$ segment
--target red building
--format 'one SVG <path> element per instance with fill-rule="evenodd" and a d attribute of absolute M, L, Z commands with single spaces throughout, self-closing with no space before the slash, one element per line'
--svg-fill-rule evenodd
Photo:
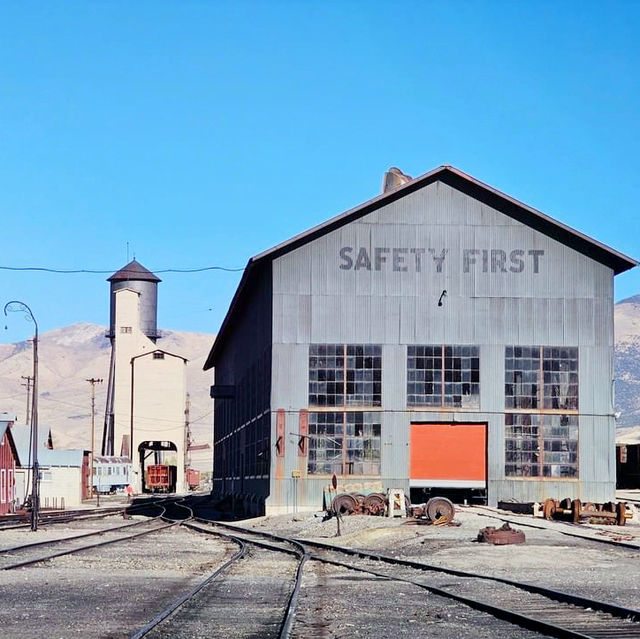
<path fill-rule="evenodd" d="M 12 512 L 14 507 L 15 487 L 15 468 L 19 464 L 17 450 L 11 432 L 11 427 L 14 422 L 14 418 L 10 418 L 7 414 L 0 414 L 0 515 Z"/>

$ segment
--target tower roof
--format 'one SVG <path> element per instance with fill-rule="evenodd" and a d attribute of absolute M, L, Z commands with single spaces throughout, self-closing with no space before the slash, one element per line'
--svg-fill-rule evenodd
<path fill-rule="evenodd" d="M 159 282 L 162 280 L 134 259 L 106 280 L 110 282 L 134 280 L 139 281 L 146 281 Z"/>

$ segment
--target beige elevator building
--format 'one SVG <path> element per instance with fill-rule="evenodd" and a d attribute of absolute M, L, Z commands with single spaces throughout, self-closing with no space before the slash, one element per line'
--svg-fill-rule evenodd
<path fill-rule="evenodd" d="M 119 455 L 131 458 L 133 465 L 134 488 L 139 492 L 145 491 L 145 471 L 151 464 L 166 464 L 176 466 L 175 492 L 186 491 L 185 476 L 186 430 L 185 423 L 186 391 L 186 359 L 158 348 L 157 311 L 157 285 L 161 280 L 134 259 L 108 279 L 110 283 L 110 327 L 108 335 L 111 341 L 111 355 L 102 446 L 102 455 Z"/>

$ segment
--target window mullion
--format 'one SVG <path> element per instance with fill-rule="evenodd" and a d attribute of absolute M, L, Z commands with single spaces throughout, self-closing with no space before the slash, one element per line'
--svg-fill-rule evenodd
<path fill-rule="evenodd" d="M 347 398 L 347 345 L 343 343 L 343 401 L 342 424 L 343 428 L 342 437 L 342 474 L 346 475 L 346 422 L 347 416 L 346 414 Z"/>

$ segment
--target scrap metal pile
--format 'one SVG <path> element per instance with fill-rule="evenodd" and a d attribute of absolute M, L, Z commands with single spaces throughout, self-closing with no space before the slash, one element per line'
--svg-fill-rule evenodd
<path fill-rule="evenodd" d="M 335 515 L 345 515 L 360 514 L 376 516 L 384 516 L 388 514 L 389 504 L 387 496 L 383 493 L 371 493 L 366 495 L 358 493 L 342 493 L 335 496 L 331 502 L 328 512 Z M 455 507 L 451 501 L 442 497 L 433 497 L 426 504 L 412 505 L 409 497 L 405 495 L 405 509 L 407 517 L 412 517 L 424 523 L 445 524 L 452 522 L 455 514 Z"/>
<path fill-rule="evenodd" d="M 511 528 L 508 522 L 505 522 L 500 528 L 488 527 L 481 529 L 478 534 L 477 541 L 479 542 L 490 543 L 494 545 L 503 545 L 520 544 L 525 543 L 526 540 L 523 532 L 519 530 Z"/>
<path fill-rule="evenodd" d="M 571 500 L 567 499 L 561 501 L 551 498 L 544 501 L 542 508 L 544 518 L 548 520 L 559 519 L 575 523 L 586 522 L 592 523 L 625 525 L 626 520 L 633 517 L 632 513 L 627 512 L 626 502 L 608 502 L 603 504 L 587 502 L 583 503 L 578 499 Z"/>

